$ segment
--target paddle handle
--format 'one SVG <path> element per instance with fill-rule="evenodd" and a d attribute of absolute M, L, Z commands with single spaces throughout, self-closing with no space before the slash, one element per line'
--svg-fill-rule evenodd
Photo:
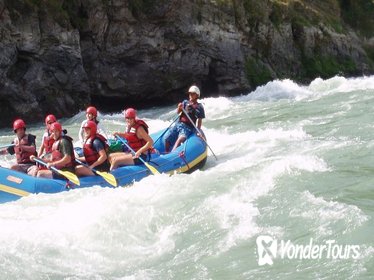
<path fill-rule="evenodd" d="M 195 124 L 190 117 L 184 108 L 182 106 L 182 110 L 183 112 L 186 116 L 197 131 L 201 136 L 205 136 L 204 135 L 200 130 Z M 217 157 L 207 142 L 204 138 L 205 137 L 201 137 L 201 138 L 205 143 L 214 156 L 216 160 L 218 160 Z"/>
<path fill-rule="evenodd" d="M 165 135 L 165 134 L 176 121 L 177 121 L 180 116 L 182 112 L 180 112 L 175 118 L 171 124 L 165 129 L 159 137 L 155 140 L 153 145 L 155 145 L 155 143 Z"/>
<path fill-rule="evenodd" d="M 46 167 L 56 173 L 64 177 L 75 184 L 79 186 L 80 184 L 80 182 L 78 178 L 74 173 L 67 171 L 60 170 L 53 166 L 48 166 L 46 162 L 37 157 L 34 157 L 33 160 Z"/>
<path fill-rule="evenodd" d="M 12 147 L 16 145 L 13 143 L 11 144 L 9 144 L 0 146 L 0 150 L 1 149 Z"/>
<path fill-rule="evenodd" d="M 126 147 L 130 150 L 133 155 L 135 155 L 136 154 L 134 150 L 131 148 L 123 138 L 117 135 L 115 137 L 121 141 L 125 146 L 126 144 Z M 145 164 L 147 163 L 140 157 L 137 158 Z"/>
<path fill-rule="evenodd" d="M 34 157 L 33 160 L 38 163 L 46 167 L 47 167 L 47 163 L 45 162 L 41 159 L 37 157 Z M 52 165 L 50 168 L 52 169 Z"/>
<path fill-rule="evenodd" d="M 50 166 L 48 167 L 46 161 L 45 163 L 42 159 L 35 157 L 33 160 L 46 167 L 59 174 L 60 172 L 60 170 L 59 170 L 55 167 L 54 166 Z"/>
<path fill-rule="evenodd" d="M 75 157 L 75 161 L 80 164 L 90 169 L 95 172 L 96 172 L 96 170 L 88 165 L 88 164 L 83 162 L 76 158 Z"/>

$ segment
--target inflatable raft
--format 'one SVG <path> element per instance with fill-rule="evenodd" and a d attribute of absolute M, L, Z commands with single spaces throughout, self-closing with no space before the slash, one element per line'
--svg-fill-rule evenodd
<path fill-rule="evenodd" d="M 80 186 L 76 185 L 71 182 L 66 180 L 39 178 L 33 177 L 26 174 L 11 170 L 7 168 L 0 167 L 0 203 L 12 201 L 31 194 L 46 193 L 56 193 L 69 190 L 94 186 L 113 187 L 100 176 L 94 176 L 80 177 Z M 163 131 L 150 135 L 155 142 L 154 147 L 160 153 L 153 153 L 148 164 L 154 167 L 161 173 L 189 173 L 204 166 L 207 159 L 207 145 L 202 139 L 195 134 L 191 136 L 180 146 L 175 151 L 165 154 L 164 140 L 161 138 L 165 131 Z M 126 186 L 151 174 L 150 170 L 143 164 L 141 165 L 120 167 L 111 172 L 115 177 L 119 186 Z"/>

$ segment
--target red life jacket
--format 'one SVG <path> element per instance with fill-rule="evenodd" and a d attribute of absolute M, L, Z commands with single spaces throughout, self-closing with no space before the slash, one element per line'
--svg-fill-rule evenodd
<path fill-rule="evenodd" d="M 87 164 L 91 165 L 92 164 L 98 160 L 100 156 L 98 152 L 97 151 L 93 149 L 93 143 L 95 139 L 99 139 L 99 141 L 101 141 L 104 146 L 106 153 L 109 148 L 109 146 L 105 137 L 100 134 L 97 134 L 87 139 L 86 140 L 83 146 L 83 151 Z"/>
<path fill-rule="evenodd" d="M 52 150 L 52 146 L 55 141 L 53 137 L 52 138 L 49 132 L 46 132 L 44 135 L 43 140 L 44 152 L 46 153 L 50 153 Z"/>
<path fill-rule="evenodd" d="M 60 150 L 60 143 L 62 139 L 65 139 L 69 141 L 73 148 L 72 139 L 72 138 L 68 136 L 61 136 L 59 140 L 55 141 L 52 146 L 52 156 L 51 160 L 53 161 L 57 161 L 63 158 L 63 156 Z M 74 150 L 72 149 L 71 161 L 63 166 L 56 166 L 56 168 L 60 169 L 66 167 L 74 167 L 75 165 L 75 159 Z"/>
<path fill-rule="evenodd" d="M 128 142 L 128 144 L 135 152 L 137 151 L 147 143 L 144 139 L 141 139 L 137 137 L 137 131 L 140 126 L 144 126 L 143 127 L 148 134 L 148 125 L 142 120 L 136 119 L 136 122 L 134 126 L 130 127 L 127 128 L 127 132 L 125 133 L 125 137 Z"/>
<path fill-rule="evenodd" d="M 186 101 L 184 105 L 183 103 L 184 108 L 188 114 L 191 119 L 194 123 L 195 125 L 197 119 L 195 115 L 195 111 L 196 109 L 199 105 L 199 103 L 191 103 L 189 100 L 187 103 Z M 181 116 L 180 117 L 180 121 L 190 126 L 193 126 L 187 116 L 182 112 Z M 188 105 L 190 106 L 187 106 Z"/>
<path fill-rule="evenodd" d="M 34 147 L 33 151 L 28 151 L 30 152 L 24 151 L 22 148 L 21 150 L 17 147 L 20 143 L 20 145 L 31 146 L 31 141 L 32 136 L 35 140 L 35 136 L 30 134 L 25 134 L 22 139 L 18 139 L 18 137 L 15 138 L 13 142 L 15 144 L 14 149 L 16 155 L 16 159 L 18 164 L 30 163 L 34 163 L 30 160 L 30 156 L 33 155 L 37 155 L 35 146 L 32 146 L 33 148 Z"/>

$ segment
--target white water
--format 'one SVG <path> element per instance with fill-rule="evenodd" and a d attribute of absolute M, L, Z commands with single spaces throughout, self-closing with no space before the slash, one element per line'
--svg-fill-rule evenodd
<path fill-rule="evenodd" d="M 218 157 L 218 162 L 211 155 L 204 169 L 191 174 L 151 176 L 129 188 L 112 189 L 97 187 L 50 195 L 43 194 L 30 196 L 17 201 L 0 205 L 0 257 L 1 279 L 317 279 L 370 279 L 374 277 L 373 217 L 374 213 L 372 188 L 374 181 L 373 131 L 374 77 L 350 79 L 337 77 L 327 80 L 317 79 L 308 86 L 301 86 L 289 80 L 271 82 L 248 95 L 232 98 L 203 98 L 207 117 L 203 125 L 210 146 Z M 263 234 L 306 245 L 311 237 L 319 244 L 332 238 L 341 244 L 360 244 L 360 258 L 343 260 L 274 260 L 274 265 L 257 266 L 256 237 Z M 169 125 L 175 116 L 174 106 L 155 110 L 145 110 L 138 112 L 149 124 L 152 132 Z M 101 115 L 102 125 L 110 132 L 123 129 L 122 114 Z M 72 135 L 77 135 L 79 125 L 85 116 L 81 113 L 71 119 L 62 121 Z M 14 135 L 3 129 L 0 133 L 0 144 L 9 143 Z M 14 161 L 11 156 L 1 157 L 0 165 L 9 165 Z M 41 139 L 42 125 L 28 129 Z"/>

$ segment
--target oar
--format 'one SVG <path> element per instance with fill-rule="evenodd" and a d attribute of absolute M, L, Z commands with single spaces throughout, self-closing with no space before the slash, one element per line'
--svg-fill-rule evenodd
<path fill-rule="evenodd" d="M 152 174 L 157 175 L 155 174 L 160 174 L 160 173 L 157 169 L 146 162 L 140 157 L 139 156 L 139 160 L 141 160 L 145 165 L 152 173 Z M 135 151 L 131 148 L 123 138 L 117 135 L 115 137 L 121 141 L 121 142 L 127 146 L 127 148 L 131 151 L 133 155 L 135 155 Z"/>
<path fill-rule="evenodd" d="M 155 145 L 155 143 L 165 135 L 165 134 L 170 128 L 178 119 L 180 117 L 181 113 L 179 113 L 173 121 L 163 132 L 159 137 L 155 140 L 153 145 Z"/>
<path fill-rule="evenodd" d="M 12 144 L 8 144 L 0 146 L 0 149 L 2 149 L 14 146 L 16 145 L 13 143 Z"/>
<path fill-rule="evenodd" d="M 76 162 L 88 168 L 96 174 L 102 177 L 110 184 L 115 187 L 119 186 L 117 184 L 117 183 L 116 179 L 113 174 L 107 173 L 109 172 L 99 171 L 91 167 L 87 164 L 77 159 L 75 159 Z"/>
<path fill-rule="evenodd" d="M 60 170 L 53 166 L 50 166 L 49 169 L 56 173 L 61 175 L 69 180 L 75 184 L 79 186 L 80 184 L 80 182 L 77 176 L 73 173 L 68 171 L 64 171 Z M 47 163 L 42 160 L 42 159 L 36 157 L 32 159 L 45 167 L 47 167 Z"/>
<path fill-rule="evenodd" d="M 200 130 L 195 124 L 190 117 L 183 107 L 182 106 L 182 110 L 183 112 L 186 116 L 197 131 L 201 136 L 205 135 L 200 131 Z M 214 156 L 216 160 L 218 160 L 215 154 L 207 142 L 204 138 L 204 137 L 201 137 L 206 144 L 207 146 L 210 150 Z"/>

